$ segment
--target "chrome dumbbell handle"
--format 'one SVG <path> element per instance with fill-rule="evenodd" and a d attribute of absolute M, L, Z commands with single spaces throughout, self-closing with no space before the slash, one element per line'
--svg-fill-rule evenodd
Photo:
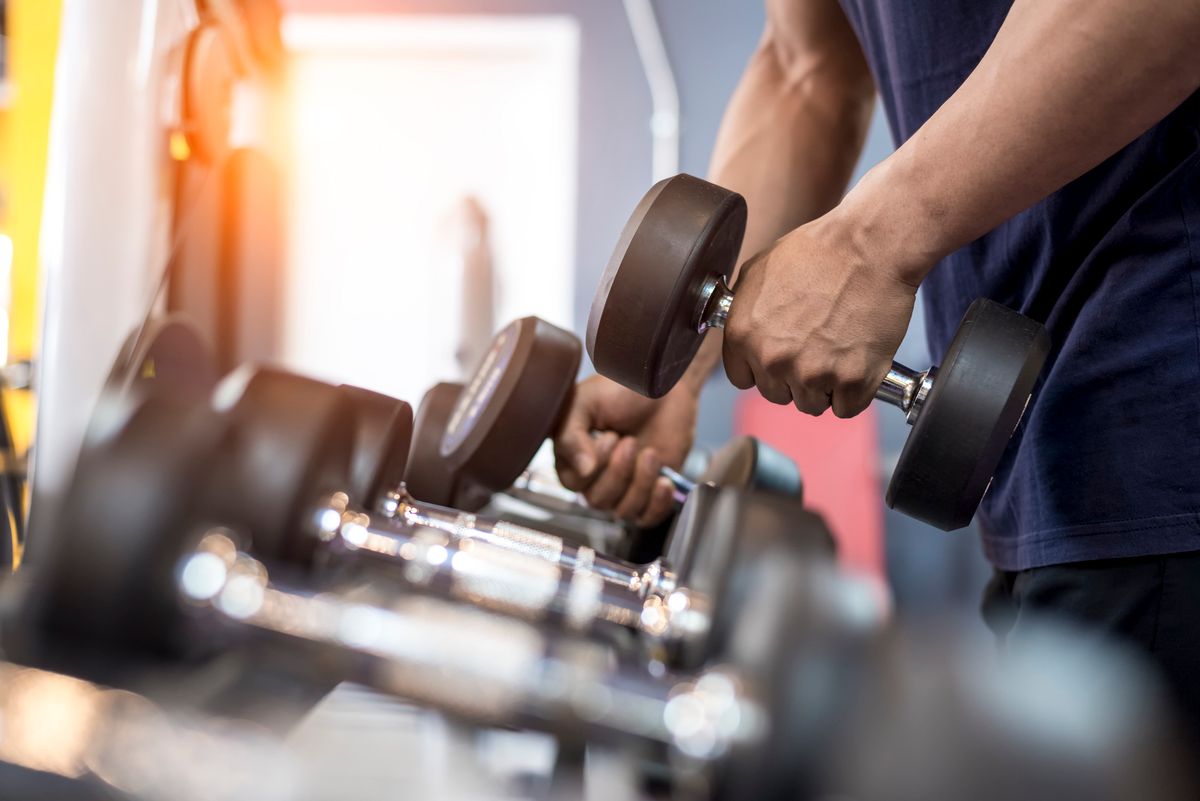
<path fill-rule="evenodd" d="M 556 619 L 576 630 L 611 627 L 637 630 L 668 641 L 702 634 L 708 627 L 706 600 L 674 586 L 674 577 L 656 563 L 631 572 L 628 566 L 597 556 L 590 548 L 542 543 L 534 537 L 547 535 L 507 524 L 477 519 L 472 514 L 402 503 L 394 517 L 377 521 L 370 515 L 348 509 L 345 497 L 339 494 L 328 508 L 338 510 L 318 528 L 318 536 L 334 549 L 361 553 L 391 564 L 409 585 L 434 595 L 466 601 L 480 607 L 534 621 Z"/>
<path fill-rule="evenodd" d="M 639 565 L 597 554 L 592 548 L 570 543 L 560 537 L 520 525 L 417 501 L 402 488 L 386 495 L 379 506 L 380 526 L 423 527 L 437 529 L 459 539 L 473 539 L 549 561 L 568 571 L 587 569 L 608 584 L 643 596 L 652 592 L 669 592 L 674 586 L 663 581 L 672 577 L 662 565 Z"/>
<path fill-rule="evenodd" d="M 893 361 L 879 388 L 875 391 L 875 398 L 898 408 L 905 413 L 907 422 L 912 425 L 919 416 L 923 404 L 932 388 L 937 369 L 933 367 L 925 371 L 915 371 L 898 362 Z M 709 277 L 701 288 L 697 310 L 697 330 L 702 333 L 711 328 L 724 329 L 735 296 L 723 277 Z"/>
<path fill-rule="evenodd" d="M 176 570 L 177 591 L 186 602 L 212 611 L 227 623 L 247 626 L 302 643 L 315 644 L 346 660 L 356 680 L 378 689 L 485 724 L 516 725 L 616 742 L 634 738 L 671 745 L 694 757 L 716 756 L 734 742 L 760 736 L 762 707 L 745 696 L 733 675 L 718 668 L 686 679 L 611 668 L 601 652 L 582 654 L 580 643 L 571 643 L 563 650 L 533 626 L 430 597 L 404 596 L 388 607 L 354 602 L 334 594 L 314 595 L 273 581 L 264 564 L 238 549 L 229 532 L 218 529 L 209 532 Z"/>

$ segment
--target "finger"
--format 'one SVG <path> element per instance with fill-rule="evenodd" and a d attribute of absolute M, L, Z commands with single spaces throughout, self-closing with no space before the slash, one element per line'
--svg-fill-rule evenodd
<path fill-rule="evenodd" d="M 776 405 L 787 405 L 792 403 L 793 399 L 792 391 L 785 380 L 773 376 L 764 368 L 752 368 L 754 379 L 754 383 L 763 398 Z"/>
<path fill-rule="evenodd" d="M 873 399 L 874 393 L 871 389 L 858 386 L 849 385 L 844 387 L 840 387 L 833 392 L 832 403 L 832 408 L 835 415 L 840 418 L 848 418 L 856 416 L 865 410 Z"/>
<path fill-rule="evenodd" d="M 637 521 L 637 525 L 644 527 L 649 527 L 657 525 L 667 518 L 675 508 L 673 487 L 669 479 L 660 476 L 654 483 L 649 502 L 642 514 Z"/>
<path fill-rule="evenodd" d="M 637 455 L 633 478 L 621 499 L 617 504 L 614 511 L 616 516 L 624 520 L 634 520 L 644 512 L 650 500 L 655 483 L 660 476 L 662 464 L 661 459 L 654 450 L 646 448 Z"/>
<path fill-rule="evenodd" d="M 607 431 L 599 434 L 593 432 L 593 454 L 596 460 L 596 468 L 589 476 L 581 477 L 579 485 L 567 488 L 579 492 L 584 491 L 601 475 L 612 456 L 613 451 L 621 438 L 619 434 L 611 431 Z"/>
<path fill-rule="evenodd" d="M 616 446 L 607 464 L 599 473 L 591 484 L 585 491 L 585 497 L 590 505 L 599 509 L 612 509 L 623 496 L 633 477 L 637 450 L 637 441 L 631 437 L 625 437 Z"/>
<path fill-rule="evenodd" d="M 810 415 L 819 416 L 825 412 L 831 405 L 831 394 L 820 386 L 810 386 L 792 387 L 794 404 L 798 410 Z"/>
<path fill-rule="evenodd" d="M 613 451 L 621 438 L 620 435 L 612 431 L 605 431 L 594 438 L 594 452 L 597 461 L 597 465 L 601 467 L 607 463 L 611 457 Z"/>
<path fill-rule="evenodd" d="M 589 482 L 601 463 L 596 452 L 596 442 L 591 434 L 592 426 L 592 413 L 586 406 L 572 404 L 560 430 L 555 434 L 554 443 L 555 462 L 559 478 L 564 487 L 577 491 L 582 490 Z"/>
<path fill-rule="evenodd" d="M 735 347 L 727 334 L 723 342 L 723 362 L 728 379 L 735 387 L 745 390 L 754 386 L 754 374 L 748 362 L 741 354 L 740 348 Z"/>

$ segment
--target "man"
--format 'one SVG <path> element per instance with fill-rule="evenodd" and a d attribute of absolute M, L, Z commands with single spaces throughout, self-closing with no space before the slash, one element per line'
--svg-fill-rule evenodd
<path fill-rule="evenodd" d="M 660 401 L 645 400 L 600 377 L 583 381 L 556 444 L 561 478 L 597 505 L 647 523 L 666 515 L 670 489 L 656 477 L 660 464 L 678 464 L 691 443 L 698 390 L 721 356 L 731 382 L 811 414 L 856 415 L 868 405 L 909 323 L 916 287 L 924 285 L 931 352 L 943 354 L 965 309 L 977 297 L 990 297 L 1047 324 L 1053 348 L 1033 399 L 978 514 L 985 551 L 998 570 L 984 605 L 1010 641 L 1019 639 L 1030 614 L 1048 610 L 1117 634 L 1152 654 L 1174 687 L 1180 707 L 1200 733 L 1200 95 L 1200 4 L 1186 0 L 823 0 L 768 0 L 767 29 L 727 110 L 713 158 L 710 179 L 745 195 L 750 211 L 743 266 L 723 343 L 713 331 L 684 381 Z M 879 92 L 899 148 L 842 198 Z M 603 439 L 587 436 L 595 428 L 617 432 Z"/>

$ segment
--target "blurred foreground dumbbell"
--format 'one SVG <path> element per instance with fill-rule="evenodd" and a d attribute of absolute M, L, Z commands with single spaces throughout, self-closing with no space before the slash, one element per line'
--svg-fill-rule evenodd
<path fill-rule="evenodd" d="M 215 717 L 161 703 L 141 693 L 99 685 L 60 673 L 0 660 L 0 720 L 5 735 L 0 750 L 0 799 L 58 799 L 74 801 L 115 801 L 121 799 L 152 801 L 281 801 L 297 797 L 297 766 L 281 742 L 252 721 Z"/>
<path fill-rule="evenodd" d="M 697 787 L 712 789 L 715 798 L 780 797 L 795 780 L 796 766 L 768 759 L 780 769 L 773 775 L 736 769 L 740 762 L 782 740 L 773 735 L 776 711 L 801 707 L 785 698 L 767 698 L 773 680 L 788 674 L 779 661 L 796 649 L 803 624 L 790 609 L 814 608 L 805 597 L 814 590 L 812 542 L 828 538 L 817 518 L 799 511 L 788 520 L 798 537 L 756 537 L 757 526 L 742 532 L 734 583 L 748 619 L 728 622 L 734 636 L 722 662 L 680 675 L 619 666 L 579 643 L 551 639 L 529 624 L 427 596 L 402 595 L 390 606 L 365 605 L 331 593 L 313 594 L 287 565 L 270 566 L 241 548 L 237 528 L 227 528 L 202 488 L 227 465 L 213 444 L 246 433 L 243 427 L 202 407 L 154 399 L 82 456 L 70 490 L 72 500 L 53 548 L 29 588 L 21 619 L 42 634 L 89 644 L 110 656 L 132 652 L 164 656 L 225 649 L 240 641 L 266 639 L 287 652 L 340 662 L 347 677 L 480 723 L 533 727 L 571 739 L 613 743 L 655 760 L 683 760 Z M 297 520 L 318 543 L 327 517 L 340 518 L 336 506 L 310 507 Z M 440 552 L 433 545 L 419 549 L 410 563 L 414 570 L 438 567 Z M 473 589 L 486 591 L 494 573 L 475 573 Z M 446 557 L 464 569 L 471 556 L 469 549 Z M 754 599 L 777 595 L 780 603 L 771 608 Z M 750 785 L 717 789 L 735 778 Z M 330 441 L 332 429 L 308 441 Z"/>
<path fill-rule="evenodd" d="M 240 533 L 213 515 L 202 488 L 221 463 L 216 443 L 228 434 L 230 422 L 197 405 L 179 405 L 158 399 L 145 404 L 82 455 L 56 541 L 36 570 L 15 620 L 49 640 L 58 637 L 89 645 L 110 659 L 135 653 L 170 659 L 262 642 L 298 658 L 330 659 L 357 681 L 477 723 L 536 728 L 564 738 L 611 744 L 665 770 L 675 798 L 742 799 L 817 799 L 844 797 L 875 801 L 1141 801 L 1192 798 L 1164 741 L 1158 701 L 1139 674 L 1103 648 L 1079 648 L 1067 634 L 1049 638 L 1034 660 L 1006 666 L 961 639 L 914 640 L 884 628 L 855 586 L 838 577 L 828 560 L 812 559 L 809 537 L 759 537 L 754 526 L 744 531 L 734 588 L 742 595 L 723 658 L 679 674 L 619 665 L 581 644 L 547 637 L 536 627 L 438 599 L 401 594 L 389 605 L 363 604 L 334 593 L 315 593 L 284 566 L 270 566 L 244 550 Z M 795 529 L 820 529 L 819 520 L 801 511 L 792 519 Z M 303 521 L 315 532 L 323 531 L 326 507 Z M 411 562 L 414 568 L 444 555 L 433 549 Z"/>
<path fill-rule="evenodd" d="M 203 502 L 198 512 L 252 533 L 254 553 L 269 565 L 285 565 L 311 574 L 330 563 L 350 559 L 388 567 L 389 575 L 416 590 L 576 631 L 638 632 L 672 663 L 694 666 L 722 653 L 739 613 L 742 558 L 754 558 L 753 540 L 788 540 L 789 548 L 826 562 L 832 557 L 832 540 L 823 527 L 812 526 L 797 500 L 702 486 L 690 496 L 663 558 L 641 565 L 616 560 L 538 530 L 417 502 L 398 493 L 386 497 L 375 515 L 353 505 L 344 477 L 362 436 L 356 430 L 357 415 L 344 390 L 278 370 L 247 368 L 225 380 L 215 394 L 226 428 L 214 439 L 212 474 L 196 487 Z M 151 450 L 141 454 L 147 473 L 164 454 Z"/>

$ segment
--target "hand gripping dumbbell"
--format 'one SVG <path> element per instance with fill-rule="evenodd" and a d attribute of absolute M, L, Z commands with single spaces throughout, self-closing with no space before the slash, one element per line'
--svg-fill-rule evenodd
<path fill-rule="evenodd" d="M 898 630 L 880 632 L 877 620 L 863 616 L 861 598 L 830 566 L 788 540 L 748 535 L 746 546 L 758 556 L 741 562 L 735 585 L 745 596 L 725 660 L 688 673 L 653 672 L 608 660 L 598 646 L 547 639 L 537 627 L 429 598 L 401 594 L 388 605 L 363 603 L 334 592 L 315 593 L 240 549 L 237 532 L 219 526 L 191 503 L 216 466 L 210 452 L 229 426 L 203 407 L 152 397 L 105 437 L 88 443 L 76 469 L 53 545 L 27 571 L 23 597 L 5 604 L 32 643 L 65 640 L 100 651 L 105 660 L 171 666 L 255 646 L 294 661 L 324 660 L 350 679 L 477 724 L 538 728 L 566 740 L 615 744 L 644 764 L 663 764 L 676 799 L 807 799 L 841 797 L 888 801 L 935 801 L 1087 798 L 1091 801 L 1172 801 L 1194 797 L 1163 738 L 1160 700 L 1114 654 L 1056 650 L 1071 638 L 1060 631 L 1041 643 L 1057 649 L 1021 659 L 1013 670 L 959 640 L 911 639 Z M 1053 699 L 1054 719 L 1041 714 L 1046 699 Z M 797 526 L 820 523 L 806 514 Z M 319 527 L 323 512 L 305 523 Z"/>
<path fill-rule="evenodd" d="M 649 760 L 670 759 L 682 793 L 713 798 L 792 798 L 822 765 L 823 738 L 836 718 L 827 707 L 812 709 L 804 700 L 806 685 L 822 676 L 826 666 L 804 645 L 832 594 L 823 588 L 834 577 L 826 560 L 811 559 L 811 538 L 759 537 L 757 527 L 744 530 L 731 584 L 742 597 L 723 662 L 680 674 L 613 663 L 603 645 L 553 639 L 527 623 L 426 596 L 399 594 L 388 605 L 359 603 L 335 592 L 313 593 L 304 582 L 288 581 L 285 565 L 265 563 L 241 548 L 236 529 L 225 528 L 206 487 L 229 462 L 219 451 L 239 427 L 201 407 L 151 398 L 105 439 L 92 443 L 80 460 L 69 491 L 71 499 L 18 619 L 38 632 L 92 644 L 113 659 L 127 657 L 169 660 L 227 650 L 241 643 L 262 642 L 298 656 L 328 661 L 345 677 L 478 723 L 535 728 L 566 738 L 615 744 Z M 299 522 L 317 543 L 325 520 L 340 517 L 338 505 L 310 504 Z M 325 434 L 298 436 L 309 448 L 323 444 L 335 462 L 337 427 L 321 416 Z M 824 530 L 818 517 L 794 511 L 792 528 Z M 280 453 L 260 450 L 264 466 Z M 430 563 L 431 546 L 413 566 Z M 340 448 L 343 470 L 348 464 L 348 448 Z"/>
<path fill-rule="evenodd" d="M 355 413 L 341 389 L 278 370 L 247 368 L 225 380 L 214 395 L 229 424 L 216 450 L 215 468 L 201 491 L 215 517 L 252 531 L 256 553 L 268 562 L 309 568 L 351 552 L 394 567 L 391 574 L 429 593 L 463 599 L 488 608 L 577 630 L 638 631 L 674 662 L 694 665 L 721 651 L 729 634 L 729 618 L 738 616 L 737 597 L 728 584 L 737 571 L 747 530 L 754 529 L 757 537 L 805 538 L 813 558 L 830 559 L 833 548 L 828 532 L 795 523 L 805 518 L 797 501 L 706 487 L 696 488 L 668 544 L 666 557 L 644 566 L 607 558 L 591 549 L 530 528 L 419 503 L 401 493 L 387 496 L 378 515 L 352 507 L 341 476 L 360 436 L 356 430 Z M 318 503 L 326 512 L 332 502 L 340 511 L 317 529 L 308 524 Z"/>
<path fill-rule="evenodd" d="M 709 328 L 723 328 L 735 298 L 728 282 L 736 265 L 746 223 L 746 204 L 740 195 L 685 174 L 658 182 L 641 200 L 627 223 L 597 291 L 588 320 L 587 350 L 598 372 L 650 398 L 664 395 L 685 372 Z M 992 301 L 981 299 L 970 305 L 940 367 L 918 373 L 894 361 L 875 397 L 900 409 L 912 428 L 887 491 L 887 505 L 947 531 L 968 525 L 987 489 L 1009 439 L 1021 419 L 1049 349 L 1044 326 Z"/>
<path fill-rule="evenodd" d="M 543 442 L 553 434 L 570 404 L 583 346 L 573 334 L 533 316 L 515 321 L 499 331 L 466 385 L 440 384 L 430 390 L 420 404 L 407 483 L 409 492 L 416 498 L 436 504 L 478 509 L 487 493 L 506 491 L 517 483 Z M 665 466 L 661 474 L 673 483 L 679 503 L 700 483 L 742 487 L 798 497 L 803 493 L 799 471 L 790 459 L 754 438 L 737 438 L 714 455 L 698 483 Z"/>

